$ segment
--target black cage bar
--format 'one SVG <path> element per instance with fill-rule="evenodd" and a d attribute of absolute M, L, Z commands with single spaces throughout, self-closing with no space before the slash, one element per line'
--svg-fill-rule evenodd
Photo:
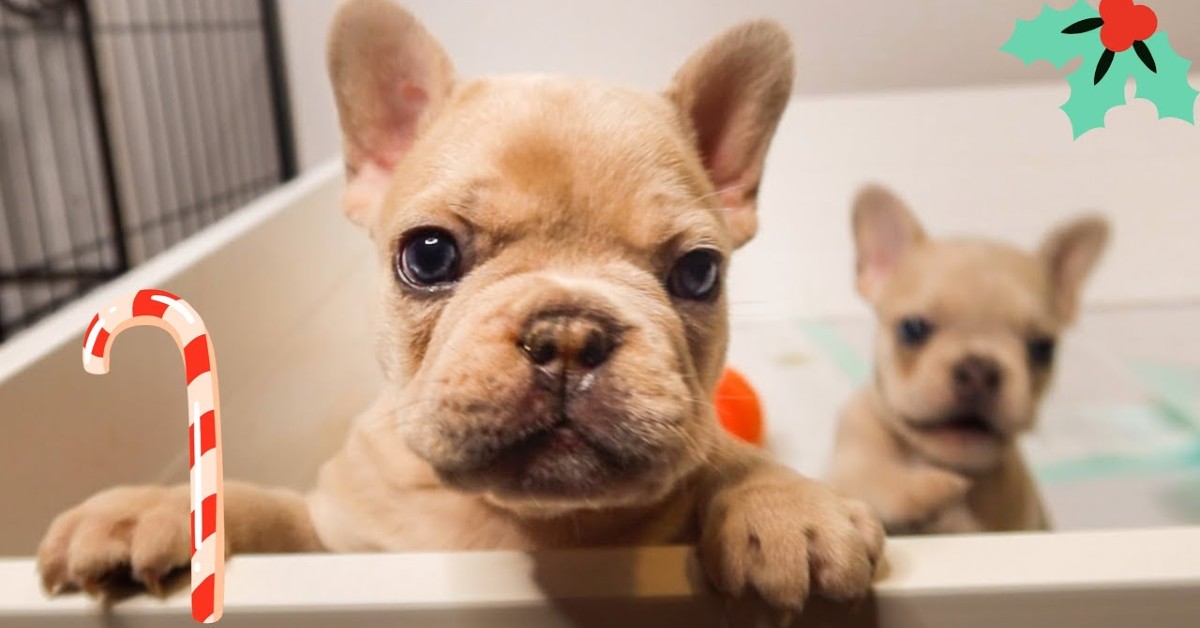
<path fill-rule="evenodd" d="M 0 0 L 0 341 L 99 284 L 157 254 L 295 175 L 296 166 L 276 0 Z"/>

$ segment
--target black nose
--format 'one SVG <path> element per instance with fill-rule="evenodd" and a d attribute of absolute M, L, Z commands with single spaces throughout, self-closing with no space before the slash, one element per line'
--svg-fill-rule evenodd
<path fill-rule="evenodd" d="M 576 369 L 589 370 L 598 367 L 608 359 L 618 344 L 618 338 L 613 326 L 600 318 L 583 314 L 567 314 L 554 313 L 536 315 L 528 321 L 517 343 L 532 363 L 538 366 L 559 369 Z"/>
<path fill-rule="evenodd" d="M 956 396 L 962 401 L 969 402 L 977 402 L 990 400 L 996 395 L 1002 383 L 1003 377 L 1001 367 L 995 360 L 977 356 L 971 356 L 962 360 L 954 366 L 952 374 Z"/>

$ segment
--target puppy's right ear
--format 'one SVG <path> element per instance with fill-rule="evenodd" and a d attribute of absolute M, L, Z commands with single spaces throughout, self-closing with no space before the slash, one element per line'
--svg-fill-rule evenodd
<path fill-rule="evenodd" d="M 412 15 L 390 0 L 350 0 L 341 6 L 334 19 L 329 38 L 328 65 L 342 131 L 347 180 L 344 208 L 348 218 L 362 226 L 370 225 L 386 191 L 391 173 L 410 148 L 423 127 L 443 106 L 453 88 L 454 74 L 452 65 L 443 49 Z"/>
<path fill-rule="evenodd" d="M 724 210 L 723 217 L 738 247 L 751 239 L 757 230 L 757 199 L 768 149 L 791 93 L 794 74 L 794 54 L 788 31 L 781 25 L 768 19 L 746 23 L 728 30 L 692 56 L 677 72 L 666 95 L 675 105 L 691 128 L 694 142 Z"/>
<path fill-rule="evenodd" d="M 856 248 L 857 290 L 869 303 L 877 302 L 888 279 L 894 271 L 903 255 L 915 245 L 925 241 L 925 232 L 902 200 L 882 185 L 872 184 L 860 189 L 853 203 L 852 227 Z"/>
<path fill-rule="evenodd" d="M 1052 309 L 1063 323 L 1072 323 L 1077 315 L 1083 285 L 1092 272 L 1105 249 L 1110 237 L 1110 226 L 1106 219 L 1098 215 L 1085 215 L 1056 228 L 1045 240 L 1040 247 L 1040 255 L 1046 263 L 1051 284 Z"/>

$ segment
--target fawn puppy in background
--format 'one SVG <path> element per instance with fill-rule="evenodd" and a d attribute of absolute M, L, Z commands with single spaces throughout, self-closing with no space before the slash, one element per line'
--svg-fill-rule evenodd
<path fill-rule="evenodd" d="M 877 322 L 873 383 L 856 393 L 843 412 L 837 432 L 831 480 L 838 490 L 869 502 L 881 517 L 889 533 L 951 533 L 1045 529 L 1050 527 L 1038 493 L 1018 447 L 1018 436 L 1035 426 L 1038 406 L 1052 378 L 1057 339 L 1077 316 L 1082 286 L 1106 246 L 1109 229 L 1103 218 L 1079 217 L 1049 234 L 1035 254 L 983 239 L 930 239 L 904 203 L 888 190 L 874 184 L 861 190 L 853 205 L 853 234 L 857 250 L 857 289 L 875 311 Z"/>
<path fill-rule="evenodd" d="M 756 593 L 780 609 L 798 609 L 812 592 L 842 600 L 866 595 L 882 550 L 883 528 L 867 506 L 775 463 L 720 430 L 711 401 L 724 361 L 729 331 L 724 281 L 729 255 L 757 231 L 756 196 L 769 143 L 792 90 L 793 52 L 785 30 L 771 21 L 748 22 L 717 38 L 685 62 L 664 94 L 652 94 L 590 80 L 526 75 L 459 81 L 444 50 L 409 13 L 387 0 L 354 0 L 342 6 L 331 31 L 329 63 L 343 134 L 348 183 L 343 210 L 371 236 L 378 253 L 377 356 L 389 382 L 376 405 L 357 420 L 343 448 L 323 469 L 309 495 L 227 482 L 227 535 L 229 552 L 483 550 L 694 543 L 710 582 L 728 594 Z M 102 593 L 115 578 L 157 587 L 164 575 L 189 564 L 187 486 L 119 488 L 99 493 L 53 522 L 39 552 L 40 571 L 51 592 L 80 587 Z"/>

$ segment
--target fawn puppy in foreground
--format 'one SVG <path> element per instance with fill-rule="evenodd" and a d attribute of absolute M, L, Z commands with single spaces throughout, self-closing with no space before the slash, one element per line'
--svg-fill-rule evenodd
<path fill-rule="evenodd" d="M 867 506 L 787 469 L 721 431 L 711 401 L 724 361 L 729 331 L 725 282 L 728 258 L 757 231 L 756 198 L 770 141 L 792 90 L 793 52 L 786 31 L 771 21 L 750 22 L 726 32 L 688 59 L 663 93 L 648 93 L 592 80 L 551 76 L 510 76 L 460 80 L 443 48 L 409 13 L 387 0 L 351 0 L 335 16 L 328 59 L 343 133 L 347 178 L 344 212 L 370 236 L 378 252 L 377 355 L 388 382 L 375 406 L 358 418 L 339 454 L 325 464 L 308 495 L 228 481 L 226 511 L 228 552 L 379 551 L 523 549 L 694 543 L 711 585 L 732 595 L 754 592 L 779 609 L 799 609 L 811 594 L 846 600 L 867 594 L 883 544 L 883 528 Z M 114 575 L 156 588 L 165 575 L 189 564 L 187 486 L 106 490 L 61 515 L 51 526 L 38 553 L 42 575 L 50 591 L 80 588 L 103 592 Z"/>
<path fill-rule="evenodd" d="M 842 414 L 837 433 L 831 481 L 843 493 L 867 501 L 881 517 L 889 533 L 949 533 L 1046 529 L 1049 525 L 1035 485 L 1018 448 L 1018 436 L 1035 426 L 1039 404 L 1052 378 L 1057 339 L 1076 318 L 1082 286 L 1107 245 L 1109 227 L 1101 217 L 1083 216 L 1054 230 L 1033 254 L 988 239 L 931 239 L 899 197 L 876 184 L 862 189 L 853 206 L 853 234 L 857 249 L 857 289 L 877 314 L 874 380 L 854 396 Z"/>

